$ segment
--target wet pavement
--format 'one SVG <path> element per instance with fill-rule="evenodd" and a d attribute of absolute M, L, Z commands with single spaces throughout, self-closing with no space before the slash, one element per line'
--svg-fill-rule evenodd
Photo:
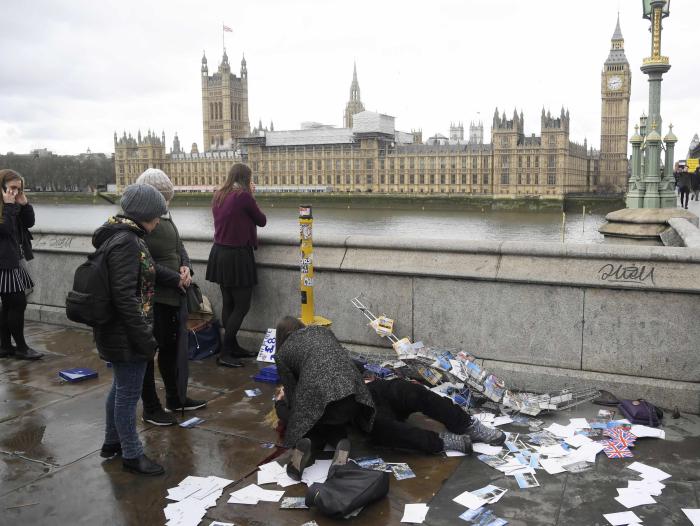
<path fill-rule="evenodd" d="M 120 459 L 105 460 L 98 456 L 104 433 L 104 401 L 111 382 L 111 372 L 95 353 L 90 332 L 30 322 L 26 330 L 30 345 L 48 354 L 37 363 L 0 358 L 0 525 L 117 524 L 139 525 L 164 524 L 167 488 L 176 486 L 186 475 L 219 476 L 236 481 L 226 489 L 217 506 L 209 509 L 202 525 L 217 520 L 243 525 L 299 525 L 315 519 L 320 526 L 337 523 L 310 510 L 281 510 L 278 503 L 262 502 L 255 506 L 227 504 L 229 492 L 255 482 L 255 468 L 277 450 L 270 446 L 278 440 L 269 416 L 273 386 L 251 380 L 259 366 L 252 361 L 242 369 L 218 368 L 213 359 L 191 364 L 190 397 L 209 399 L 208 408 L 192 413 L 207 420 L 197 428 L 157 427 L 139 421 L 138 428 L 147 453 L 166 467 L 166 475 L 159 477 L 141 477 L 122 472 Z M 424 524 L 438 525 L 467 524 L 457 517 L 466 509 L 452 501 L 456 495 L 491 483 L 509 490 L 502 499 L 488 508 L 511 525 L 604 525 L 602 514 L 626 510 L 612 499 L 635 473 L 623 468 L 636 460 L 672 474 L 656 505 L 639 506 L 633 510 L 648 526 L 690 525 L 679 508 L 699 508 L 700 483 L 700 418 L 684 414 L 677 421 L 666 417 L 667 440 L 639 439 L 633 450 L 635 458 L 610 460 L 601 452 L 589 472 L 552 475 L 537 470 L 540 487 L 520 490 L 512 477 L 507 477 L 473 457 L 449 458 L 375 448 L 358 438 L 353 440 L 353 456 L 378 455 L 388 462 L 407 462 L 417 477 L 400 481 L 392 479 L 388 498 L 370 506 L 349 522 L 365 525 L 399 524 L 405 504 L 423 502 L 431 507 Z M 98 370 L 99 378 L 76 384 L 60 382 L 57 371 L 73 367 L 88 367 Z M 570 417 L 594 417 L 599 407 L 588 404 L 539 418 L 566 423 Z M 298 485 L 287 488 L 284 496 L 302 496 L 306 486 Z M 244 390 L 259 386 L 262 396 L 247 398 Z M 415 417 L 423 425 L 439 428 L 438 424 Z M 503 429 L 518 432 L 529 432 L 510 424 Z"/>

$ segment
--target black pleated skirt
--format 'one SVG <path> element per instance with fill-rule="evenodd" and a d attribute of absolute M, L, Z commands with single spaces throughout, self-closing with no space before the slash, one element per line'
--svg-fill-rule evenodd
<path fill-rule="evenodd" d="M 11 269 L 0 269 L 0 293 L 13 293 L 22 292 L 33 288 L 34 284 L 27 270 L 21 265 L 19 267 Z"/>
<path fill-rule="evenodd" d="M 214 244 L 210 252 L 206 272 L 206 280 L 228 287 L 235 287 L 246 288 L 251 287 L 257 284 L 257 273 L 253 248 L 251 247 L 231 247 Z"/>

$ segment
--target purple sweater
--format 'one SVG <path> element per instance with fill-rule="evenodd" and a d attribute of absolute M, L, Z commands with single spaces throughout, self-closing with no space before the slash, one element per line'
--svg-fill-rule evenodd
<path fill-rule="evenodd" d="M 214 237 L 214 242 L 220 245 L 232 247 L 241 247 L 250 246 L 257 248 L 257 240 L 256 225 L 262 227 L 266 225 L 266 217 L 261 211 L 252 195 L 244 191 L 239 191 L 228 194 L 222 204 L 213 206 L 212 210 L 215 230 Z"/>

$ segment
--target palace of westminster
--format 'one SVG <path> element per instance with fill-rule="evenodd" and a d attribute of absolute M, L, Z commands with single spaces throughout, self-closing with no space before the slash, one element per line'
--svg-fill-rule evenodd
<path fill-rule="evenodd" d="M 248 74 L 245 58 L 241 61 L 240 76 L 233 74 L 225 50 L 217 71 L 209 76 L 206 56 L 202 57 L 201 75 L 203 131 L 203 152 L 194 143 L 189 154 L 183 150 L 176 134 L 170 154 L 166 152 L 165 135 L 146 134 L 114 136 L 116 181 L 119 192 L 148 167 L 161 168 L 170 176 L 179 192 L 212 190 L 224 182 L 231 164 L 241 160 L 251 165 L 258 190 L 285 191 L 319 190 L 341 192 L 415 193 L 464 193 L 468 194 L 561 196 L 570 192 L 624 191 L 627 179 L 627 145 L 631 75 L 618 19 L 601 77 L 601 151 L 570 141 L 570 112 L 563 110 L 556 116 L 542 110 L 540 136 L 524 135 L 524 116 L 515 112 L 510 117 L 496 109 L 493 119 L 490 143 L 484 142 L 483 122 L 471 123 L 467 139 L 462 123 L 450 125 L 450 138 L 438 134 L 424 142 L 420 131 L 402 132 L 394 128 L 394 117 L 364 110 L 355 69 L 342 128 L 304 122 L 301 130 L 275 131 L 273 125 L 263 130 L 262 123 L 251 132 L 248 111 Z"/>

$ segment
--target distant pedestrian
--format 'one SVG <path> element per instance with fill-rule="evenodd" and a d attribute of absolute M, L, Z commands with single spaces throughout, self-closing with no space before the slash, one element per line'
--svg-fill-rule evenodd
<path fill-rule="evenodd" d="M 213 194 L 212 211 L 214 219 L 214 244 L 210 252 L 206 273 L 206 280 L 219 284 L 222 296 L 222 320 L 225 330 L 223 349 L 217 361 L 219 365 L 230 367 L 240 367 L 244 364 L 238 359 L 256 357 L 257 353 L 245 350 L 238 342 L 237 334 L 250 307 L 253 289 L 257 282 L 257 273 L 254 252 L 258 245 L 256 227 L 265 227 L 266 217 L 259 208 L 253 196 L 255 189 L 252 179 L 251 169 L 245 164 L 237 163 L 230 168 L 225 184 Z"/>
<path fill-rule="evenodd" d="M 163 408 L 156 390 L 154 359 L 148 362 L 144 378 L 142 395 L 143 405 L 143 420 L 155 425 L 162 426 L 177 424 L 174 412 L 178 410 L 195 410 L 206 406 L 206 401 L 187 398 L 180 400 L 178 385 L 186 385 L 188 377 L 187 360 L 187 307 L 185 291 L 191 284 L 193 274 L 188 254 L 183 244 L 169 210 L 160 219 L 160 223 L 144 238 L 157 269 L 157 280 L 153 301 L 154 335 L 158 344 L 158 366 L 165 388 L 167 413 Z M 163 196 L 168 207 L 174 196 L 174 186 L 165 172 L 156 168 L 149 168 L 136 179 L 135 184 L 149 184 L 157 189 Z"/>
<path fill-rule="evenodd" d="M 123 214 L 112 217 L 94 233 L 92 242 L 96 249 L 105 246 L 110 286 L 111 302 L 115 310 L 115 319 L 112 323 L 94 328 L 94 337 L 100 357 L 112 364 L 113 384 L 106 401 L 106 426 L 105 439 L 100 455 L 105 458 L 121 454 L 124 470 L 145 475 L 161 475 L 165 469 L 145 455 L 136 428 L 136 407 L 141 394 L 147 363 L 154 358 L 158 345 L 153 333 L 153 305 L 156 275 L 156 267 L 143 237 L 158 226 L 161 216 L 167 212 L 166 202 L 160 192 L 150 185 L 130 185 L 125 189 L 121 199 Z"/>
<path fill-rule="evenodd" d="M 690 190 L 691 182 L 691 175 L 688 171 L 688 167 L 684 166 L 679 174 L 678 181 L 679 190 L 682 208 L 688 209 L 688 202 Z"/>
<path fill-rule="evenodd" d="M 34 211 L 25 194 L 23 180 L 17 172 L 4 168 L 0 173 L 0 181 L 2 196 L 0 203 L 0 300 L 2 304 L 0 312 L 0 357 L 13 356 L 20 359 L 35 360 L 39 359 L 44 355 L 30 348 L 24 339 L 24 317 L 27 304 L 26 291 L 32 289 L 34 285 L 31 277 L 25 267 L 27 261 L 33 259 L 31 243 L 32 238 L 28 229 L 35 225 Z M 15 346 L 11 345 L 14 338 Z"/>
<path fill-rule="evenodd" d="M 693 195 L 692 197 L 697 203 L 700 199 L 700 166 L 691 174 L 690 187 Z"/>

